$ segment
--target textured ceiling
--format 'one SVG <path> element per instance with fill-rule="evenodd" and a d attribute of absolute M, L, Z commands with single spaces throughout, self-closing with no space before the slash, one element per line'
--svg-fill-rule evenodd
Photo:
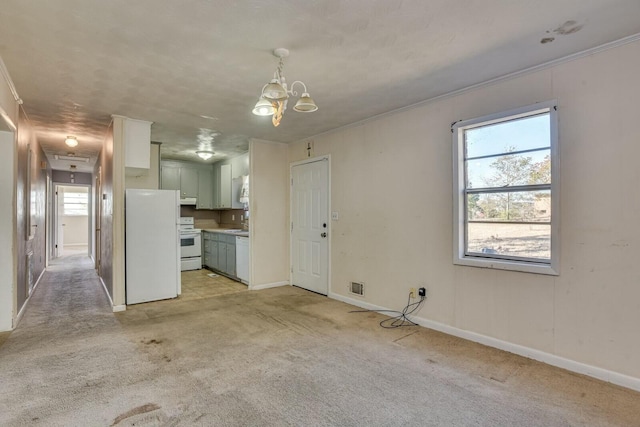
<path fill-rule="evenodd" d="M 47 155 L 68 153 L 62 142 L 66 135 L 76 135 L 81 144 L 73 152 L 96 158 L 112 114 L 153 121 L 152 140 L 162 142 L 162 156 L 195 159 L 194 150 L 212 146 L 220 158 L 246 151 L 249 137 L 286 142 L 299 140 L 430 98 L 574 53 L 640 32 L 640 0 L 377 0 L 310 1 L 142 0 L 2 0 L 0 16 L 0 52 Z M 269 118 L 250 114 L 262 87 L 272 76 L 278 62 L 270 53 L 277 47 L 287 47 L 292 53 L 285 61 L 284 73 L 288 81 L 303 80 L 320 109 L 312 114 L 295 113 L 290 105 L 279 127 L 273 129 Z M 69 165 L 54 163 L 54 167 L 65 168 Z"/>

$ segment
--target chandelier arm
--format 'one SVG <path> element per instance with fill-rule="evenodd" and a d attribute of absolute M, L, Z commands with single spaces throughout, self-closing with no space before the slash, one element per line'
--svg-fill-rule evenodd
<path fill-rule="evenodd" d="M 303 86 L 303 92 L 301 93 L 307 93 L 307 89 L 305 84 L 301 81 L 294 81 L 290 86 L 290 90 L 288 90 L 289 93 L 294 96 L 298 96 L 298 92 L 293 89 L 293 88 L 297 82 Z"/>

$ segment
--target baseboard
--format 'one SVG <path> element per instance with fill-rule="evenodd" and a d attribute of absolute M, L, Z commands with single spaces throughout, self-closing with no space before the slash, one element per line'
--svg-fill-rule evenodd
<path fill-rule="evenodd" d="M 11 329 L 15 329 L 21 320 L 24 314 L 26 308 L 30 300 L 41 280 L 46 270 L 46 268 L 41 271 L 41 272 L 32 289 L 29 296 L 18 313 L 14 321 L 13 328 Z"/>
<path fill-rule="evenodd" d="M 276 282 L 258 285 L 253 285 L 249 286 L 249 290 L 259 290 L 289 285 L 289 281 L 282 281 L 280 282 Z"/>
<path fill-rule="evenodd" d="M 461 329 L 448 325 L 420 317 L 411 316 L 411 320 L 420 325 L 437 331 L 512 353 L 570 371 L 634 390 L 640 391 L 640 378 L 634 377 L 586 364 L 549 353 L 477 333 Z M 329 292 L 329 297 L 355 306 L 370 310 L 388 310 L 389 308 L 378 306 L 353 298 Z"/>
<path fill-rule="evenodd" d="M 117 312 L 126 311 L 126 305 L 121 305 L 115 306 L 111 297 L 102 278 L 103 277 L 98 276 L 99 279 L 102 285 L 106 295 L 112 308 L 112 312 Z"/>

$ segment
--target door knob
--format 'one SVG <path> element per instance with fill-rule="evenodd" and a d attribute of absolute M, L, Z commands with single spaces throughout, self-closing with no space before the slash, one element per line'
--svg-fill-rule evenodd
<path fill-rule="evenodd" d="M 325 232 L 321 233 L 321 237 L 324 238 L 328 237 L 327 236 L 327 234 L 328 233 Z"/>

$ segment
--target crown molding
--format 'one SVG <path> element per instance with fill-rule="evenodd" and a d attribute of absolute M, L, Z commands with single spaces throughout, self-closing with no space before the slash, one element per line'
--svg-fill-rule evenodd
<path fill-rule="evenodd" d="M 12 80 L 4 62 L 0 56 L 0 73 L 4 78 L 16 102 L 20 105 L 24 104 L 22 100 L 19 96 Z"/>
<path fill-rule="evenodd" d="M 308 137 L 295 142 L 305 142 L 321 136 L 327 135 L 354 127 L 405 111 L 420 107 L 434 102 L 449 98 L 480 88 L 535 72 L 554 67 L 558 65 L 599 53 L 607 50 L 617 48 L 635 42 L 640 41 L 640 33 L 635 34 L 588 49 L 530 67 L 510 73 L 443 94 L 406 106 L 360 120 L 356 122 L 349 124 Z"/>

